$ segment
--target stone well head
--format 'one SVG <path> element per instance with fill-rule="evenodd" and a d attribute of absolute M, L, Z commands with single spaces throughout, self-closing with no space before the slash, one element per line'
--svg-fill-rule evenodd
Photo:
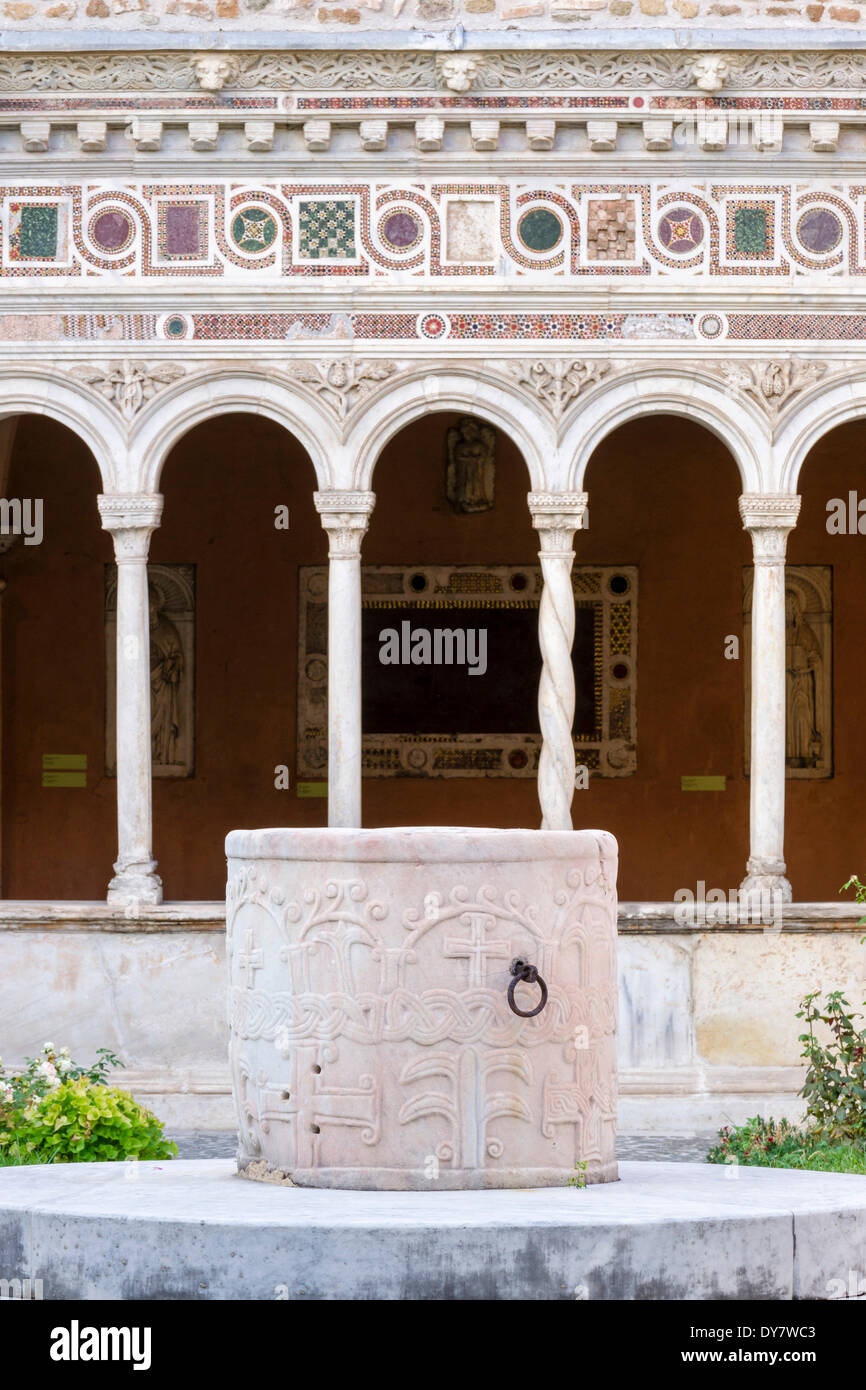
<path fill-rule="evenodd" d="M 542 1186 L 616 1179 L 616 842 L 607 832 L 420 828 L 384 829 L 279 829 L 232 832 L 228 837 L 227 916 L 231 1068 L 239 1123 L 239 1168 L 286 1175 L 298 1185 L 366 1189 L 422 1189 Z"/>

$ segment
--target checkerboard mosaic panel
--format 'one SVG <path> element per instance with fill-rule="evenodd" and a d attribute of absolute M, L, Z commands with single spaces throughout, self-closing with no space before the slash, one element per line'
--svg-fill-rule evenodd
<path fill-rule="evenodd" d="M 322 261 L 354 259 L 356 255 L 355 224 L 357 203 L 355 199 L 298 199 L 298 259 Z"/>
<path fill-rule="evenodd" d="M 562 181 L 541 186 L 516 180 L 486 183 L 304 184 L 261 183 L 245 189 L 221 180 L 202 184 L 155 183 L 0 186 L 0 276 L 114 276 L 120 268 L 135 278 L 343 276 L 380 277 L 392 269 L 420 278 L 489 276 L 526 277 L 539 281 L 624 276 L 688 279 L 714 277 L 866 276 L 866 186 L 854 183 L 680 183 L 657 180 L 627 184 Z M 474 247 L 463 223 L 458 244 L 447 212 L 460 202 L 489 210 L 483 246 Z"/>

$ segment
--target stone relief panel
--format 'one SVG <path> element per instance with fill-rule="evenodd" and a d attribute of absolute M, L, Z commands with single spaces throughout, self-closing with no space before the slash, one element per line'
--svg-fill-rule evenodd
<path fill-rule="evenodd" d="M 543 578 L 537 566 L 362 566 L 363 775 L 367 777 L 536 777 L 541 743 L 536 712 L 539 675 L 538 614 Z M 573 662 L 577 695 L 574 735 L 576 758 L 596 776 L 626 776 L 636 771 L 636 719 L 638 576 L 636 567 L 575 566 L 572 578 L 577 613 Z M 299 589 L 298 733 L 297 766 L 300 780 L 323 780 L 327 767 L 327 568 L 301 567 Z"/>
<path fill-rule="evenodd" d="M 217 91 L 393 90 L 450 92 L 441 54 L 431 51 L 342 51 L 336 48 L 201 55 L 168 51 L 46 53 L 0 53 L 0 92 L 34 94 L 59 91 L 188 93 L 200 99 L 213 69 L 202 68 L 200 57 L 231 59 L 230 69 Z M 594 51 L 572 48 L 493 51 L 452 57 L 475 60 L 470 82 L 472 92 L 522 89 L 610 91 L 653 88 L 700 93 L 694 50 Z M 726 92 L 781 87 L 806 92 L 805 109 L 819 109 L 820 98 L 811 94 L 822 89 L 860 89 L 866 81 L 866 54 L 853 51 L 728 51 L 723 55 L 727 68 L 723 84 Z M 18 6 L 26 16 L 18 22 L 32 30 L 34 0 L 4 0 L 6 21 L 11 6 Z M 79 0 L 62 0 L 54 9 L 52 28 L 60 27 L 64 13 Z M 255 28 L 256 18 L 247 4 L 243 29 Z M 109 0 L 88 0 L 99 15 Z M 281 16 L 280 0 L 271 0 L 272 17 Z M 186 0 L 188 7 L 212 8 L 202 0 Z M 488 6 L 495 13 L 496 0 L 468 0 Z M 237 0 L 216 0 L 221 7 L 237 5 Z M 681 11 L 700 0 L 681 0 Z M 633 4 L 631 0 L 610 0 L 610 4 Z M 741 13 L 732 22 L 742 27 Z M 111 0 L 124 7 L 130 0 Z M 134 23 L 135 9 L 126 10 Z M 270 6 L 260 5 L 259 15 Z"/>
<path fill-rule="evenodd" d="M 786 566 L 786 777 L 810 779 L 833 777 L 833 613 L 832 566 L 792 566 Z M 750 567 L 744 573 L 744 660 L 746 715 L 745 765 L 747 776 L 750 770 L 751 605 L 753 573 Z"/>
<path fill-rule="evenodd" d="M 190 564 L 148 564 L 149 605 L 152 773 L 158 777 L 190 777 L 194 774 L 195 566 Z M 116 566 L 106 565 L 105 614 L 106 666 L 106 776 L 116 776 Z"/>
<path fill-rule="evenodd" d="M 446 468 L 446 495 L 453 510 L 459 514 L 470 514 L 490 510 L 494 503 L 496 430 L 473 417 L 467 415 L 447 431 L 446 438 L 447 461 Z"/>

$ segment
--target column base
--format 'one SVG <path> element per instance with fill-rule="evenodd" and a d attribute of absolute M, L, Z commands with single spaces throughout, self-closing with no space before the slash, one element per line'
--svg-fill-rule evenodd
<path fill-rule="evenodd" d="M 134 910 L 135 905 L 140 903 L 153 905 L 161 903 L 163 899 L 163 891 L 162 880 L 156 872 L 156 861 L 151 861 L 151 865 L 141 865 L 131 866 L 121 870 L 118 865 L 113 866 L 118 871 L 109 884 L 107 892 L 107 902 L 111 904 L 127 906 Z M 130 915 L 135 915 L 133 910 Z"/>
<path fill-rule="evenodd" d="M 750 858 L 747 862 L 747 874 L 740 886 L 739 893 L 741 902 L 749 904 L 758 904 L 762 901 L 789 903 L 793 900 L 792 887 L 785 874 L 787 864 L 782 860 Z"/>

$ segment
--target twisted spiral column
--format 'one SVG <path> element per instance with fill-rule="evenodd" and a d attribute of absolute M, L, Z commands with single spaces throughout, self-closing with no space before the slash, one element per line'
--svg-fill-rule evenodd
<path fill-rule="evenodd" d="M 539 638 L 542 660 L 538 705 L 542 742 L 538 775 L 538 789 L 543 829 L 568 830 L 572 829 L 571 808 L 575 778 L 575 758 L 572 734 L 575 706 L 575 683 L 571 656 L 575 627 L 575 606 L 571 575 L 574 557 L 573 542 L 575 531 L 581 528 L 587 505 L 587 493 L 548 494 L 530 492 L 528 499 L 533 524 L 539 535 L 543 586 L 539 615 Z"/>

